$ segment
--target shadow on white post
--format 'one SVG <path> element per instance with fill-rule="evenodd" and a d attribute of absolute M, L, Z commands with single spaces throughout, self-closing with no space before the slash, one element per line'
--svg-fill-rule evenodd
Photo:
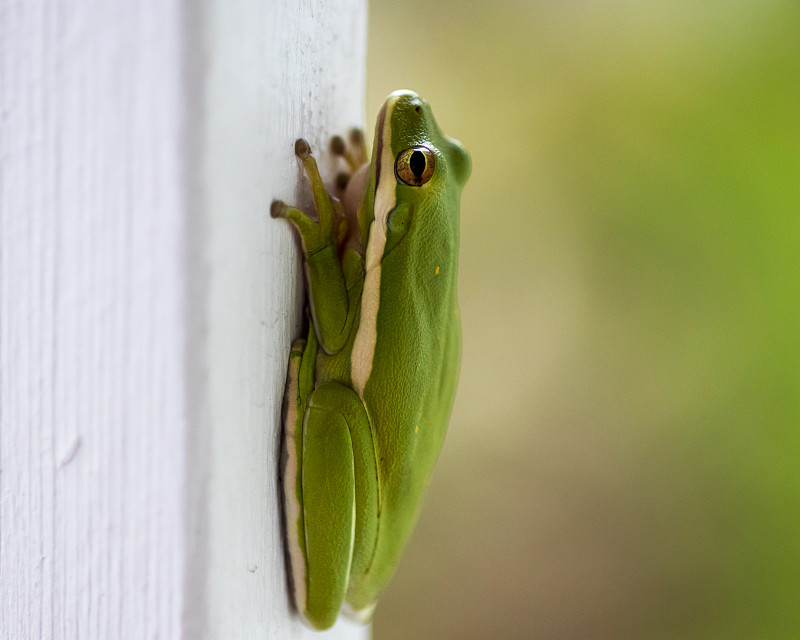
<path fill-rule="evenodd" d="M 92 0 L 65 7 L 42 0 L 0 0 L 0 467 L 0 635 L 8 639 L 184 638 L 188 639 L 367 638 L 368 629 L 342 622 L 324 635 L 306 630 L 293 614 L 287 594 L 277 484 L 281 400 L 289 344 L 302 325 L 302 282 L 297 248 L 289 226 L 268 217 L 272 198 L 309 204 L 292 146 L 298 135 L 308 138 L 326 169 L 328 137 L 363 123 L 366 10 L 364 0 L 301 3 L 209 0 L 201 4 L 170 0 L 108 3 Z"/>

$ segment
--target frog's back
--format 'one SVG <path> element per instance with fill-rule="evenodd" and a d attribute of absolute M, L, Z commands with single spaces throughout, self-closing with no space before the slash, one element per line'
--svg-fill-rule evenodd
<path fill-rule="evenodd" d="M 347 601 L 354 610 L 368 611 L 390 577 L 416 520 L 422 495 L 442 446 L 455 391 L 460 355 L 460 329 L 456 299 L 456 275 L 458 259 L 460 193 L 470 171 L 470 157 L 458 142 L 441 134 L 428 104 L 412 92 L 400 91 L 389 96 L 377 120 L 371 180 L 359 213 L 368 232 L 365 253 L 366 272 L 360 307 L 359 324 L 352 351 L 352 381 L 367 409 L 374 443 L 379 486 L 377 537 L 371 561 L 359 565 L 358 575 L 351 575 Z"/>
<path fill-rule="evenodd" d="M 424 239 L 421 248 L 412 233 L 381 261 L 380 305 L 376 320 L 376 338 L 371 372 L 362 394 L 373 427 L 379 475 L 380 494 L 378 539 L 371 568 L 363 577 L 352 576 L 354 596 L 363 595 L 364 602 L 377 593 L 389 578 L 415 522 L 423 493 L 444 440 L 456 386 L 460 356 L 460 323 L 456 300 L 456 252 L 451 246 L 440 252 L 429 250 Z"/>

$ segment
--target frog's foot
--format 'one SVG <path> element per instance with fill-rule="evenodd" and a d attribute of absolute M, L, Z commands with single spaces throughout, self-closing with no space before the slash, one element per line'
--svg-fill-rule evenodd
<path fill-rule="evenodd" d="M 366 147 L 363 132 L 359 128 L 354 128 L 349 132 L 347 144 L 341 136 L 334 136 L 331 141 L 331 149 L 334 155 L 341 157 L 346 161 L 352 173 L 367 161 Z"/>
<path fill-rule="evenodd" d="M 301 160 L 310 183 L 317 216 L 316 221 L 302 211 L 279 200 L 272 201 L 269 214 L 274 218 L 283 218 L 292 222 L 299 232 L 306 255 L 311 255 L 329 246 L 340 248 L 347 235 L 347 225 L 343 208 L 339 200 L 328 193 L 319 172 L 318 166 L 307 141 L 301 138 L 295 142 L 295 154 Z"/>
<path fill-rule="evenodd" d="M 347 144 L 341 136 L 334 136 L 331 141 L 331 150 L 334 155 L 343 159 L 347 163 L 348 171 L 339 173 L 336 178 L 336 187 L 339 194 L 344 193 L 351 176 L 362 166 L 368 161 L 365 141 L 362 129 L 354 128 L 349 133 Z"/>

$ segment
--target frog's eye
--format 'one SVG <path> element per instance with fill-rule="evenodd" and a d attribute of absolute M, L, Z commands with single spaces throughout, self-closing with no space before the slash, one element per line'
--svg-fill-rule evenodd
<path fill-rule="evenodd" d="M 418 146 L 404 150 L 398 154 L 395 165 L 395 170 L 397 178 L 404 183 L 410 186 L 420 186 L 428 182 L 431 178 L 433 174 L 435 166 L 435 155 L 430 149 L 424 146 Z"/>

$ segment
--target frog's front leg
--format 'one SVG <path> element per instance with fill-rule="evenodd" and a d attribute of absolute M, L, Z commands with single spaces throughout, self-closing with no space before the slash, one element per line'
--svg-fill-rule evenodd
<path fill-rule="evenodd" d="M 313 321 L 321 346 L 326 353 L 333 354 L 341 350 L 350 336 L 358 311 L 358 305 L 363 287 L 364 271 L 362 257 L 353 249 L 345 249 L 340 260 L 340 249 L 346 235 L 344 213 L 338 200 L 331 198 L 326 190 L 308 143 L 300 138 L 295 144 L 295 153 L 302 162 L 310 182 L 318 219 L 314 220 L 298 209 L 276 200 L 272 203 L 270 212 L 273 217 L 286 218 L 294 224 L 300 234 L 305 256 L 305 266 L 309 290 L 309 299 Z"/>
<path fill-rule="evenodd" d="M 363 132 L 360 128 L 352 128 L 349 134 L 349 144 L 345 142 L 341 136 L 334 136 L 331 141 L 331 150 L 337 156 L 342 157 L 346 162 L 352 174 L 368 161 L 368 157 Z M 342 188 L 347 185 L 345 179 L 345 184 Z M 350 176 L 345 174 L 346 178 Z"/>
<path fill-rule="evenodd" d="M 302 615 L 316 629 L 326 629 L 334 623 L 341 610 L 351 576 L 361 575 L 369 570 L 377 538 L 379 490 L 374 445 L 368 417 L 362 401 L 353 389 L 331 381 L 311 392 L 301 426 L 303 436 L 291 439 L 297 461 L 292 465 L 292 451 L 285 470 L 297 469 L 297 478 L 284 478 L 285 488 L 293 485 L 294 491 L 286 489 L 287 515 L 295 513 L 298 519 L 287 528 L 289 536 L 298 536 L 295 540 L 289 540 L 290 548 L 303 549 L 302 555 L 291 553 L 295 604 Z"/>

